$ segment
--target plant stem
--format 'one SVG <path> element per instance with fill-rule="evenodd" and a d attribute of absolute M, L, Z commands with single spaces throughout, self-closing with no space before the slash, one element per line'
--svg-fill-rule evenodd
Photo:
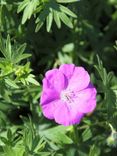
<path fill-rule="evenodd" d="M 73 138 L 74 144 L 78 146 L 79 144 L 79 137 L 78 132 L 77 125 L 73 125 Z"/>

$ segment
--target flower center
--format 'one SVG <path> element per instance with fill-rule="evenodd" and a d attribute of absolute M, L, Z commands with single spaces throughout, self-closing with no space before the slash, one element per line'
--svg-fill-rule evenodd
<path fill-rule="evenodd" d="M 67 102 L 68 103 L 72 103 L 74 101 L 73 98 L 74 96 L 75 98 L 75 95 L 73 91 L 65 90 L 63 90 L 60 95 L 61 100 Z"/>

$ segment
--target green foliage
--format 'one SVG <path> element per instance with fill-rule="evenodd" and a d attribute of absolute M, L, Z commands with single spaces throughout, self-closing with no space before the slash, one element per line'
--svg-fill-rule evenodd
<path fill-rule="evenodd" d="M 8 36 L 5 44 L 3 40 L 2 39 L 1 37 L 0 44 L 0 50 L 2 53 L 4 57 L 1 57 L 0 60 L 1 60 L 0 65 L 1 73 L 0 71 L 0 76 L 2 83 L 4 80 L 5 84 L 4 83 L 5 87 L 7 83 L 8 86 L 16 89 L 20 87 L 16 84 L 23 83 L 25 86 L 25 84 L 32 83 L 38 85 L 39 85 L 37 81 L 34 79 L 34 75 L 33 75 L 29 73 L 33 70 L 30 69 L 30 65 L 31 64 L 27 63 L 24 65 L 23 66 L 19 64 L 21 61 L 31 56 L 30 54 L 23 54 L 24 51 L 26 47 L 26 44 L 24 44 L 18 47 L 11 47 L 10 37 Z"/>
<path fill-rule="evenodd" d="M 74 142 L 69 138 L 69 137 L 65 135 L 66 131 L 66 127 L 62 126 L 57 126 L 53 128 L 51 128 L 41 132 L 42 137 L 43 135 L 47 138 L 53 142 L 57 143 L 66 144 L 70 144 Z"/>
<path fill-rule="evenodd" d="M 50 148 L 48 143 L 47 143 L 45 138 L 40 136 L 38 131 L 36 130 L 34 125 L 33 125 L 31 121 L 26 121 L 25 119 L 25 122 L 24 127 L 19 128 L 15 127 L 14 126 L 14 131 L 11 131 L 11 129 L 8 129 L 6 135 L 3 134 L 5 133 L 1 133 L 1 151 L 0 151 L 2 155 L 6 156 L 10 155 L 9 156 L 15 155 L 13 156 L 33 156 L 31 155 L 38 156 L 49 156 L 55 153 L 52 148 Z M 48 147 L 47 149 L 45 148 Z"/>
<path fill-rule="evenodd" d="M 112 87 L 112 82 L 114 77 L 114 73 L 112 72 L 107 73 L 106 69 L 103 67 L 103 63 L 102 62 L 99 58 L 97 55 L 98 63 L 98 65 L 95 65 L 95 69 L 96 68 L 101 79 L 101 81 L 99 80 L 97 80 L 99 84 L 99 88 L 102 93 L 103 91 L 105 98 L 104 96 L 104 101 L 102 102 L 106 104 L 103 104 L 103 105 L 104 109 L 107 109 L 108 116 L 108 120 L 110 118 L 112 118 L 111 114 L 116 107 L 117 103 L 115 91 L 116 90 L 112 89 L 113 85 Z"/>
<path fill-rule="evenodd" d="M 51 0 L 45 0 L 41 1 L 33 0 L 25 0 L 19 4 L 18 9 L 18 13 L 22 11 L 23 11 L 22 24 L 24 24 L 27 20 L 31 18 L 32 14 L 33 15 L 36 17 L 36 21 L 35 21 L 37 25 L 35 31 L 37 32 L 43 25 L 46 20 L 46 26 L 47 32 L 51 32 L 50 31 L 52 24 L 53 20 L 54 20 L 58 28 L 61 28 L 61 21 L 66 25 L 71 28 L 73 28 L 72 22 L 68 16 L 70 16 L 76 18 L 77 16 L 70 10 L 66 7 L 58 3 L 62 3 L 64 1 L 56 1 L 58 2 Z M 69 1 L 65 1 L 65 3 L 75 2 L 70 0 Z"/>
<path fill-rule="evenodd" d="M 15 107 L 19 109 L 21 108 L 18 106 L 22 106 L 26 104 L 26 101 L 30 101 L 27 99 L 31 96 L 29 95 L 24 95 L 28 93 L 29 94 L 26 90 L 28 91 L 31 88 L 30 92 L 33 88 L 34 87 L 39 86 L 39 84 L 34 78 L 35 76 L 31 73 L 32 69 L 30 67 L 30 63 L 28 62 L 24 64 L 22 64 L 22 60 L 23 60 L 31 56 L 30 54 L 24 54 L 24 51 L 26 47 L 26 44 L 20 45 L 22 46 L 15 45 L 11 45 L 10 37 L 8 36 L 6 40 L 3 40 L 2 36 L 0 39 L 0 50 L 2 54 L 2 57 L 0 57 L 0 88 L 1 86 L 0 95 L 0 109 L 4 112 L 1 112 L 1 124 L 6 124 L 4 120 L 8 120 L 7 111 L 12 111 L 13 107 L 15 110 Z"/>
<path fill-rule="evenodd" d="M 100 154 L 100 149 L 95 146 L 97 145 L 92 145 L 90 149 L 90 151 L 89 156 L 99 156 Z"/>

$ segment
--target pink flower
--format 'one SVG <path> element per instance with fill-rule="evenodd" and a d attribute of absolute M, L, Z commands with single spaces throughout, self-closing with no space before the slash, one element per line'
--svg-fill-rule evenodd
<path fill-rule="evenodd" d="M 53 69 L 46 72 L 45 77 L 43 80 L 43 88 L 41 98 L 41 104 L 43 113 L 46 118 L 51 119 L 55 119 L 56 122 L 65 126 L 75 124 L 80 122 L 84 115 L 91 112 L 95 109 L 96 105 L 96 91 L 95 87 L 91 84 L 90 79 L 90 77 L 87 71 L 82 67 L 77 67 L 73 64 L 64 64 L 59 67 L 59 69 Z"/>

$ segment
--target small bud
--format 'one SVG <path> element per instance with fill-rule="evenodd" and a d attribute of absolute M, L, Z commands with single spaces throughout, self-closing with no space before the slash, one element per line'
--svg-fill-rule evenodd
<path fill-rule="evenodd" d="M 111 133 L 109 137 L 107 139 L 107 145 L 111 147 L 117 147 L 117 133 L 114 129 L 110 123 L 109 125 L 111 129 Z"/>

